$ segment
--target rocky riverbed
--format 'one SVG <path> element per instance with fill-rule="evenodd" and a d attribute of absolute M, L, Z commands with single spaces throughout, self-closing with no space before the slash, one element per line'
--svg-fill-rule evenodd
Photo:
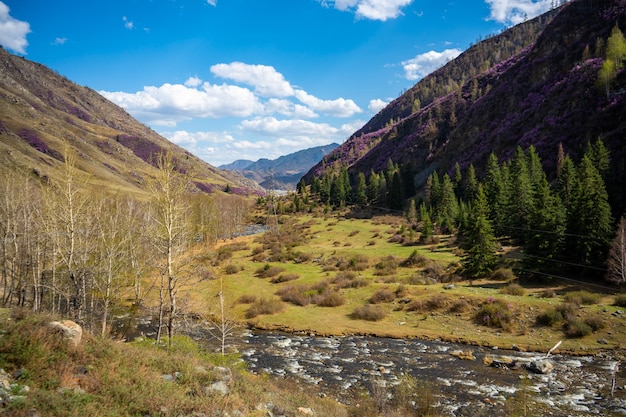
<path fill-rule="evenodd" d="M 623 371 L 616 374 L 616 385 L 611 396 L 614 371 L 617 361 L 608 355 L 575 357 L 550 354 L 549 360 L 553 367 L 546 375 L 529 371 L 530 363 L 545 359 L 546 355 L 459 345 L 444 342 L 355 336 L 325 337 L 249 331 L 239 347 L 242 355 L 252 372 L 264 373 L 283 378 L 291 378 L 316 390 L 322 395 L 331 395 L 341 402 L 354 405 L 362 393 L 370 388 L 372 383 L 383 384 L 391 395 L 394 385 L 398 384 L 403 374 L 409 374 L 432 387 L 443 414 L 450 416 L 505 415 L 506 400 L 524 390 L 532 401 L 541 404 L 548 414 L 554 416 L 601 416 L 626 415 L 626 382 Z M 460 359 L 459 351 L 468 355 L 469 359 Z"/>

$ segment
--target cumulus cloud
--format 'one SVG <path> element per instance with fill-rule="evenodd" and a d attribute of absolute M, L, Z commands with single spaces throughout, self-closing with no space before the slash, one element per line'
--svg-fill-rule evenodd
<path fill-rule="evenodd" d="M 215 7 L 217 4 L 217 0 L 207 0 L 207 3 L 210 5 Z"/>
<path fill-rule="evenodd" d="M 509 25 L 514 25 L 535 17 L 549 10 L 552 6 L 554 0 L 540 0 L 536 1 L 532 0 L 484 0 L 491 7 L 490 19 Z"/>
<path fill-rule="evenodd" d="M 265 117 L 242 121 L 240 125 L 243 130 L 270 136 L 302 136 L 317 135 L 324 136 L 336 134 L 338 129 L 326 123 L 315 123 L 310 121 L 293 119 L 283 120 L 279 120 L 273 117 Z"/>
<path fill-rule="evenodd" d="M 460 55 L 462 51 L 458 49 L 447 49 L 441 52 L 431 51 L 419 55 L 409 60 L 401 62 L 405 72 L 405 77 L 409 80 L 416 80 L 424 77 L 444 65 L 451 60 Z"/>
<path fill-rule="evenodd" d="M 146 86 L 143 90 L 133 93 L 100 91 L 103 96 L 124 108 L 140 120 L 157 125 L 174 126 L 179 122 L 196 118 L 247 117 L 253 114 L 262 112 L 263 107 L 252 91 L 238 86 L 228 85 L 215 85 L 205 82 L 200 89 L 192 88 L 186 85 L 166 83 L 159 87 L 153 86 Z"/>
<path fill-rule="evenodd" d="M 410 4 L 414 0 L 321 0 L 321 4 L 327 7 L 331 7 L 343 11 L 353 11 L 357 17 L 366 19 L 386 21 L 386 20 L 396 18 L 402 14 L 402 8 Z"/>
<path fill-rule="evenodd" d="M 0 1 L 0 45 L 1 45 L 17 53 L 26 54 L 26 47 L 28 46 L 28 42 L 26 38 L 27 34 L 31 32 L 29 23 L 15 19 L 11 16 L 9 7 L 4 3 Z"/>
<path fill-rule="evenodd" d="M 388 102 L 380 99 L 371 99 L 369 103 L 368 108 L 371 112 L 376 113 L 377 113 L 381 110 L 387 106 Z"/>
<path fill-rule="evenodd" d="M 241 62 L 234 62 L 229 64 L 224 63 L 213 65 L 210 69 L 213 74 L 219 77 L 229 79 L 234 81 L 252 86 L 259 95 L 270 97 L 284 97 L 293 95 L 294 91 L 290 84 L 285 79 L 283 75 L 277 71 L 271 66 L 246 64 Z"/>
<path fill-rule="evenodd" d="M 332 100 L 323 100 L 309 94 L 302 90 L 296 90 L 294 95 L 298 100 L 312 109 L 313 111 L 317 111 L 324 114 L 339 117 L 350 117 L 357 113 L 363 112 L 360 108 L 353 100 L 349 99 L 340 98 Z"/>
<path fill-rule="evenodd" d="M 188 87 L 194 87 L 194 88 L 199 86 L 202 84 L 202 80 L 199 78 L 195 76 L 191 77 L 190 77 L 185 81 L 184 85 Z"/>

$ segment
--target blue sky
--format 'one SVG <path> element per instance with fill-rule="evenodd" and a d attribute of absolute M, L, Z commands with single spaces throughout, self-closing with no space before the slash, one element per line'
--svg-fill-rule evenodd
<path fill-rule="evenodd" d="M 6 49 L 47 66 L 77 83 L 94 89 L 167 138 L 215 166 L 241 159 L 275 158 L 299 150 L 334 142 L 342 143 L 393 98 L 482 38 L 551 9 L 554 0 L 126 0 L 91 1 L 81 0 L 0 0 L 0 43 Z"/>

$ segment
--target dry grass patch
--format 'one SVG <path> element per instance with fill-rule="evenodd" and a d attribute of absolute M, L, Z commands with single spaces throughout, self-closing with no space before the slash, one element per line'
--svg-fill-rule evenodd
<path fill-rule="evenodd" d="M 246 318 L 249 319 L 254 318 L 260 315 L 270 315 L 279 313 L 285 310 L 285 305 L 279 300 L 272 298 L 262 298 L 262 299 L 255 301 L 249 308 L 246 312 Z"/>

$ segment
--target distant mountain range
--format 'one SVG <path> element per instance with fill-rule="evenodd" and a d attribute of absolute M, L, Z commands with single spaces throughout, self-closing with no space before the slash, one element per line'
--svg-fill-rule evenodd
<path fill-rule="evenodd" d="M 156 174 L 155 159 L 160 152 L 170 151 L 175 159 L 179 171 L 193 174 L 193 183 L 199 192 L 221 192 L 227 188 L 237 193 L 247 194 L 265 192 L 258 184 L 232 172 L 219 170 L 162 137 L 129 115 L 125 110 L 109 101 L 93 90 L 78 85 L 42 65 L 11 54 L 0 47 L 0 175 L 6 172 L 18 172 L 23 175 L 33 176 L 41 180 L 58 175 L 63 165 L 66 144 L 76 154 L 78 168 L 90 176 L 92 183 L 110 189 L 118 189 L 140 194 L 146 192 L 146 180 Z"/>
<path fill-rule="evenodd" d="M 626 71 L 621 68 L 617 70 L 608 90 L 599 81 L 599 74 L 605 60 L 607 40 L 616 24 L 621 30 L 626 30 L 626 0 L 573 0 L 558 8 L 474 45 L 454 60 L 423 79 L 391 103 L 305 175 L 305 180 L 310 184 L 314 177 L 346 167 L 352 180 L 358 173 L 383 172 L 391 159 L 419 190 L 433 171 L 453 173 L 455 162 L 464 170 L 472 163 L 479 175 L 483 172 L 487 158 L 493 150 L 501 160 L 510 159 L 518 146 L 524 149 L 534 145 L 551 179 L 555 178 L 559 143 L 574 160 L 581 157 L 589 143 L 601 138 L 611 154 L 612 174 L 606 184 L 615 213 L 623 213 L 626 203 Z"/>
<path fill-rule="evenodd" d="M 267 189 L 288 190 L 294 190 L 304 174 L 312 167 L 318 163 L 328 154 L 340 145 L 334 143 L 328 145 L 311 148 L 303 150 L 271 160 L 263 158 L 256 161 L 242 160 L 238 160 L 228 164 L 219 166 L 219 169 L 233 171 L 237 172 L 247 178 L 256 182 Z"/>

